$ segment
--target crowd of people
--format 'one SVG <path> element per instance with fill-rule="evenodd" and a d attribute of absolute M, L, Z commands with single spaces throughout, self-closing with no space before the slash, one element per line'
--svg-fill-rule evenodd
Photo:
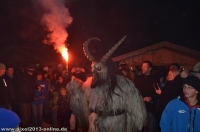
<path fill-rule="evenodd" d="M 86 80 L 86 75 L 84 69 L 79 67 L 74 67 L 71 72 L 68 73 L 64 68 L 62 64 L 59 64 L 57 68 L 53 68 L 52 66 L 47 66 L 43 68 L 39 68 L 32 64 L 27 64 L 22 67 L 21 71 L 15 71 L 14 65 L 6 65 L 0 62 L 0 108 L 5 108 L 3 109 L 11 110 L 17 114 L 20 118 L 20 122 L 19 127 L 24 128 L 29 127 L 33 127 L 42 128 L 42 122 L 45 121 L 53 127 L 58 128 L 64 127 L 68 129 L 75 130 L 75 118 L 73 114 L 73 111 L 70 105 L 70 98 L 66 86 L 69 81 L 72 75 L 84 81 Z"/>
<path fill-rule="evenodd" d="M 70 103 L 70 96 L 66 87 L 72 76 L 74 76 L 85 82 L 87 77 L 85 70 L 79 66 L 72 68 L 71 72 L 66 71 L 62 64 L 59 64 L 57 68 L 50 66 L 42 68 L 37 68 L 31 64 L 26 64 L 17 75 L 15 72 L 15 67 L 12 65 L 5 65 L 0 62 L 0 112 L 5 109 L 10 110 L 17 114 L 20 118 L 21 122 L 18 126 L 23 127 L 42 127 L 42 122 L 44 121 L 51 124 L 54 127 L 65 127 L 69 130 L 75 131 L 77 127 L 73 109 Z M 172 63 L 168 67 L 166 75 L 159 76 L 152 74 L 153 66 L 150 61 L 144 61 L 141 66 L 142 74 L 140 75 L 133 75 L 133 73 L 126 64 L 119 65 L 118 73 L 132 81 L 142 96 L 147 110 L 148 120 L 147 124 L 143 128 L 142 132 L 167 132 L 171 131 L 175 132 L 190 131 L 200 131 L 200 126 L 198 125 L 200 121 L 200 98 L 199 94 L 200 90 L 200 62 L 195 65 L 193 71 L 181 70 L 180 65 L 176 63 Z M 3 116 L 0 113 L 0 123 Z"/>
<path fill-rule="evenodd" d="M 170 64 L 167 69 L 165 76 L 155 75 L 152 74 L 153 66 L 150 61 L 144 61 L 141 66 L 142 74 L 137 76 L 133 76 L 131 71 L 128 69 L 126 64 L 122 64 L 120 67 L 121 74 L 132 80 L 140 92 L 146 105 L 146 107 L 148 114 L 148 121 L 147 125 L 143 128 L 142 132 L 167 132 L 200 131 L 199 122 L 200 122 L 200 118 L 198 114 L 200 113 L 200 101 L 198 101 L 200 98 L 199 91 L 200 93 L 200 62 L 195 65 L 193 71 L 188 71 L 185 69 L 181 69 L 179 64 L 175 63 Z"/>

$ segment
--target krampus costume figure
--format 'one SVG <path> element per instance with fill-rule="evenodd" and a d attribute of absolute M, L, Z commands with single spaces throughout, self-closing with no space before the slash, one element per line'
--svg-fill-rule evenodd
<path fill-rule="evenodd" d="M 136 132 L 141 129 L 145 124 L 147 116 L 145 106 L 142 98 L 138 90 L 134 85 L 132 81 L 120 75 L 116 75 L 113 67 L 113 63 L 111 59 L 109 59 L 110 56 L 114 51 L 122 42 L 126 38 L 124 37 L 100 60 L 96 60 L 89 52 L 88 45 L 90 41 L 98 38 L 92 38 L 87 40 L 84 44 L 84 51 L 89 60 L 92 61 L 92 71 L 93 75 L 86 80 L 86 82 L 82 82 L 74 77 L 73 76 L 71 82 L 69 82 L 67 86 L 72 96 L 71 102 L 79 127 L 86 131 L 93 132 Z"/>

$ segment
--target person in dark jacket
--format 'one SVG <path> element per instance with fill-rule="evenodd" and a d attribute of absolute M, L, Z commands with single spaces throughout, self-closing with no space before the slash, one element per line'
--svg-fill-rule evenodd
<path fill-rule="evenodd" d="M 160 95 L 159 97 L 159 101 L 156 113 L 156 117 L 158 124 L 160 121 L 160 119 L 163 111 L 168 103 L 172 100 L 178 97 L 182 92 L 183 78 L 180 77 L 180 71 L 178 70 L 171 70 L 173 69 L 169 70 L 167 78 L 168 80 L 165 86 L 162 90 L 162 92 L 159 86 L 157 85 L 158 88 L 156 90 L 156 86 L 155 89 L 156 93 Z M 156 130 L 159 131 L 161 130 Z"/>
<path fill-rule="evenodd" d="M 57 77 L 57 80 L 50 90 L 50 91 L 52 95 L 52 96 L 49 103 L 53 119 L 53 126 L 56 127 L 58 126 L 58 119 L 57 121 L 58 115 L 58 99 L 60 90 L 62 87 L 66 87 L 66 81 L 65 83 L 64 78 L 63 76 L 59 74 Z"/>
<path fill-rule="evenodd" d="M 22 74 L 18 81 L 19 85 L 19 95 L 20 93 L 19 100 L 20 107 L 21 123 L 22 127 L 29 127 L 30 125 L 31 111 L 30 104 L 33 100 L 34 102 L 34 89 L 38 86 L 36 85 L 35 76 L 34 78 L 33 74 L 35 70 L 35 66 L 30 64 L 27 64 L 25 70 Z"/>
<path fill-rule="evenodd" d="M 71 112 L 70 101 L 70 97 L 68 93 L 66 88 L 64 87 L 60 89 L 60 95 L 58 101 L 58 106 L 59 110 L 57 111 L 59 111 L 60 119 L 60 125 L 61 127 L 65 127 L 69 128 L 70 126 L 70 120 Z"/>
<path fill-rule="evenodd" d="M 57 74 L 56 80 L 57 78 L 56 82 L 55 82 L 50 90 L 52 93 L 52 91 L 56 92 L 60 93 L 59 92 L 62 87 L 66 87 L 67 83 L 65 81 L 63 76 L 61 75 L 63 74 L 59 74 L 58 76 Z"/>
<path fill-rule="evenodd" d="M 6 70 L 5 71 L 6 67 L 3 63 L 0 63 L 0 107 L 3 108 L 10 109 L 11 111 L 11 103 L 13 99 L 13 91 L 11 89 L 10 84 L 8 78 L 5 78 L 5 76 L 2 76 L 5 74 Z"/>
<path fill-rule="evenodd" d="M 50 90 L 52 86 L 51 87 L 51 82 L 49 78 L 48 77 L 49 75 L 47 71 L 43 71 L 43 80 L 46 81 L 48 88 L 47 94 L 46 95 L 44 99 L 43 111 L 43 115 L 45 119 L 45 122 L 50 123 L 50 119 L 51 121 L 50 117 L 51 119 L 49 108 L 50 94 Z"/>
<path fill-rule="evenodd" d="M 134 82 L 137 89 L 138 87 L 138 89 L 142 96 L 145 103 L 148 114 L 148 122 L 146 128 L 146 129 L 148 132 L 152 132 L 155 124 L 155 119 L 154 112 L 155 114 L 156 105 L 158 97 L 158 96 L 155 91 L 153 85 L 154 84 L 159 82 L 159 79 L 152 75 L 151 76 L 152 64 L 150 61 L 144 61 L 142 64 L 142 75 L 136 76 Z"/>
<path fill-rule="evenodd" d="M 11 92 L 10 96 L 12 97 L 11 103 L 11 107 L 12 111 L 14 111 L 19 117 L 19 113 L 21 112 L 19 112 L 18 97 L 20 96 L 18 92 L 18 82 L 17 84 L 18 79 L 16 75 L 13 73 L 15 73 L 14 66 L 12 65 L 7 65 L 6 68 L 6 74 L 4 75 L 5 77 L 9 82 Z"/>

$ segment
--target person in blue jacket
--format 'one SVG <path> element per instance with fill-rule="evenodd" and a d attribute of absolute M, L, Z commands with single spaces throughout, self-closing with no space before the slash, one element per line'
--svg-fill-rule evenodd
<path fill-rule="evenodd" d="M 200 132 L 200 102 L 199 98 L 200 86 L 200 79 L 194 76 L 189 76 L 184 80 L 183 85 L 183 94 L 176 99 L 173 100 L 168 103 L 164 111 L 163 111 L 160 123 L 161 131 L 164 132 Z"/>
<path fill-rule="evenodd" d="M 41 72 L 37 72 L 36 75 L 36 82 L 37 86 L 34 91 L 34 96 L 35 94 L 34 100 L 35 101 L 31 102 L 32 114 L 32 119 L 33 127 L 42 127 L 42 116 L 43 118 L 42 112 L 43 114 L 43 108 L 44 98 L 48 91 L 48 87 L 47 82 L 42 79 L 42 77 L 43 73 Z"/>

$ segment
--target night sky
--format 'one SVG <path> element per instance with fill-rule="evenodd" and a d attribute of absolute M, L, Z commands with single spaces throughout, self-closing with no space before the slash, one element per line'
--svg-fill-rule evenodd
<path fill-rule="evenodd" d="M 97 37 L 101 39 L 102 43 L 104 43 L 107 50 L 108 50 L 121 38 L 127 34 L 127 38 L 124 42 L 114 54 L 112 57 L 130 52 L 162 41 L 166 41 L 200 51 L 199 45 L 200 43 L 200 5 L 198 0 L 194 1 L 179 0 L 173 1 L 164 1 L 143 0 L 145 1 L 137 0 L 66 0 L 66 6 L 69 10 L 70 14 L 73 19 L 72 24 L 66 29 L 69 34 L 68 39 L 69 47 L 69 51 L 74 58 L 81 63 L 84 63 L 86 59 L 82 50 L 82 45 L 85 40 L 91 37 Z M 43 14 L 44 10 L 36 5 L 30 0 L 7 0 L 5 1 L 1 0 L 0 3 L 0 48 L 3 49 L 10 45 L 32 46 L 37 47 L 44 47 L 42 41 L 46 36 L 47 34 L 40 22 Z"/>

